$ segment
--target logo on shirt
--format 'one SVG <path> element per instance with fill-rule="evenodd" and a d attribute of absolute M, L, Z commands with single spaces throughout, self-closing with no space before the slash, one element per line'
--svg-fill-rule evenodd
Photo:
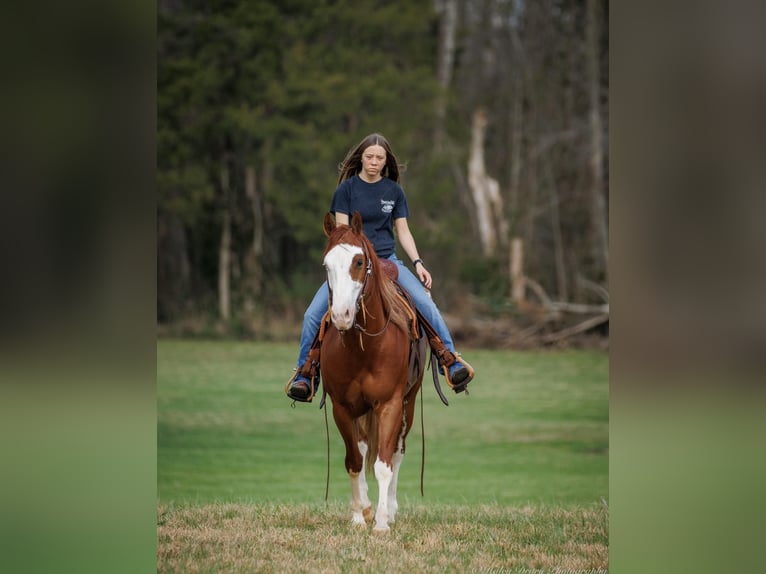
<path fill-rule="evenodd" d="M 387 214 L 392 212 L 394 207 L 395 201 L 391 200 L 387 200 L 381 199 L 381 208 L 382 212 Z"/>

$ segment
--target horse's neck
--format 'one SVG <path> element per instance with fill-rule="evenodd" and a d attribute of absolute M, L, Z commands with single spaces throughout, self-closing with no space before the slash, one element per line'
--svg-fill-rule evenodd
<path fill-rule="evenodd" d="M 363 302 L 357 314 L 357 322 L 366 330 L 371 332 L 384 327 L 388 320 L 388 315 L 385 311 L 378 278 L 374 274 L 370 276 L 367 293 L 363 298 Z"/>

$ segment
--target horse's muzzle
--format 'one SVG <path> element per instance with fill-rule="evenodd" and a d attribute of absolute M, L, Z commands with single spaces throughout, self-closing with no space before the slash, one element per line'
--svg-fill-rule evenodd
<path fill-rule="evenodd" d="M 335 308 L 331 309 L 331 320 L 338 331 L 347 331 L 353 327 L 355 314 L 350 308 L 346 307 L 345 309 L 336 310 Z"/>

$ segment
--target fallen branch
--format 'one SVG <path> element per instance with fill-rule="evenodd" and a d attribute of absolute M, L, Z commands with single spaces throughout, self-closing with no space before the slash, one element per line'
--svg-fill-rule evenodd
<path fill-rule="evenodd" d="M 583 287 L 587 288 L 602 298 L 605 302 L 609 303 L 609 292 L 605 287 L 585 278 L 582 275 L 578 274 L 576 279 L 579 285 Z"/>
<path fill-rule="evenodd" d="M 594 305 L 553 301 L 547 294 L 541 285 L 529 277 L 525 277 L 525 282 L 538 297 L 546 310 L 557 315 L 560 311 L 581 314 L 604 313 L 609 313 L 609 304 L 598 305 Z"/>
<path fill-rule="evenodd" d="M 518 308 L 526 311 L 528 316 L 536 320 L 533 325 L 517 334 L 518 340 L 522 341 L 531 337 L 541 329 L 544 325 L 561 320 L 564 313 L 587 315 L 595 315 L 588 318 L 575 325 L 550 334 L 541 336 L 540 340 L 547 343 L 555 342 L 588 330 L 609 320 L 610 307 L 608 291 L 599 285 L 580 277 L 578 279 L 582 285 L 595 292 L 605 299 L 605 304 L 586 304 L 552 300 L 543 287 L 537 282 L 527 276 L 524 276 L 524 285 L 534 292 L 540 303 L 531 305 L 522 301 Z"/>
<path fill-rule="evenodd" d="M 600 315 L 590 318 L 576 325 L 542 337 L 542 340 L 547 343 L 556 342 L 573 335 L 590 329 L 603 323 L 609 320 L 609 313 L 605 313 Z"/>
<path fill-rule="evenodd" d="M 554 311 L 564 311 L 577 314 L 589 314 L 596 313 L 609 314 L 609 304 L 599 305 L 595 305 L 561 302 L 550 302 L 550 309 Z"/>
<path fill-rule="evenodd" d="M 535 322 L 531 326 L 524 329 L 515 335 L 513 339 L 518 342 L 523 342 L 530 338 L 543 328 L 545 326 L 545 322 Z"/>
<path fill-rule="evenodd" d="M 550 307 L 552 301 L 545 291 L 543 287 L 539 283 L 527 276 L 525 276 L 524 280 L 526 285 L 532 289 L 541 301 L 545 307 Z"/>

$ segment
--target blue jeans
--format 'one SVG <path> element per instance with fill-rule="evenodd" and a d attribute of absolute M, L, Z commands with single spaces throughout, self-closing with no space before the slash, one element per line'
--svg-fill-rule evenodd
<path fill-rule="evenodd" d="M 398 281 L 411 295 L 418 309 L 434 328 L 448 350 L 454 353 L 455 349 L 449 330 L 436 305 L 419 280 L 394 253 L 388 258 L 398 265 Z M 319 288 L 304 315 L 297 366 L 299 368 L 305 363 L 312 343 L 318 331 L 322 319 L 328 308 L 329 289 L 326 280 Z"/>

